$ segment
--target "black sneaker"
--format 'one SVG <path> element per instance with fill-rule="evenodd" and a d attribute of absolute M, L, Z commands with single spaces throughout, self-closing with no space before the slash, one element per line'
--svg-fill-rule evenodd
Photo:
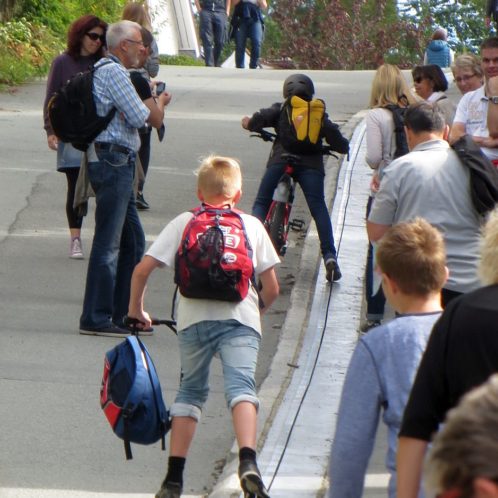
<path fill-rule="evenodd" d="M 112 324 L 106 327 L 98 328 L 88 328 L 80 327 L 80 334 L 85 335 L 103 336 L 110 337 L 116 337 L 121 338 L 130 336 L 131 332 L 127 329 Z"/>
<path fill-rule="evenodd" d="M 242 489 L 243 489 L 245 497 L 258 498 L 271 498 L 263 483 L 260 472 L 255 461 L 249 460 L 241 460 L 239 466 L 238 473 Z"/>
<path fill-rule="evenodd" d="M 177 483 L 167 482 L 162 485 L 160 490 L 156 493 L 155 498 L 180 498 L 182 493 L 182 486 Z"/>
<path fill-rule="evenodd" d="M 326 278 L 328 282 L 335 281 L 333 282 L 340 280 L 342 276 L 337 260 L 333 258 L 329 258 L 325 263 L 326 271 Z"/>
<path fill-rule="evenodd" d="M 142 210 L 146 210 L 150 208 L 150 207 L 146 200 L 145 200 L 142 192 L 137 192 L 136 201 L 136 203 L 137 209 Z"/>

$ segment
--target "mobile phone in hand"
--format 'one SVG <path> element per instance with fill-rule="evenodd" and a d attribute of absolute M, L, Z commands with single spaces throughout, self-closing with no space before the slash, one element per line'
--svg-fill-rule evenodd
<path fill-rule="evenodd" d="M 165 91 L 166 87 L 165 83 L 163 82 L 158 82 L 156 85 L 155 90 L 156 96 L 158 96 Z"/>

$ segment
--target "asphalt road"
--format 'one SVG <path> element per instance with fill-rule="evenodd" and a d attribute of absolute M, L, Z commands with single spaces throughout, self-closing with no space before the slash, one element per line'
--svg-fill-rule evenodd
<path fill-rule="evenodd" d="M 39 81 L 0 95 L 0 181 L 4 186 L 0 200 L 0 298 L 2 329 L 0 336 L 0 414 L 3 429 L 0 434 L 0 497 L 60 497 L 150 496 L 156 491 L 165 471 L 166 455 L 158 446 L 134 448 L 134 460 L 126 463 L 121 441 L 114 437 L 99 407 L 99 390 L 105 352 L 117 343 L 116 339 L 79 336 L 78 331 L 87 262 L 68 259 L 69 238 L 65 216 L 65 177 L 55 172 L 55 153 L 47 148 L 41 113 L 46 82 Z M 152 208 L 141 215 L 148 242 L 152 241 L 171 217 L 195 205 L 195 170 L 199 157 L 211 152 L 238 157 L 242 161 L 244 178 L 242 208 L 249 211 L 270 147 L 240 128 L 240 118 L 281 99 L 281 85 L 288 71 L 246 71 L 212 68 L 161 67 L 160 76 L 174 96 L 166 117 L 167 132 L 163 144 L 153 140 L 152 160 L 144 193 Z M 215 361 L 211 375 L 211 393 L 187 465 L 185 495 L 200 496 L 210 491 L 234 440 L 229 415 L 224 403 L 220 367 Z M 367 107 L 373 72 L 310 72 L 319 96 L 325 99 L 331 119 L 344 125 L 358 111 Z M 263 380 L 271 366 L 289 304 L 289 297 L 299 265 L 305 233 L 292 233 L 290 250 L 278 271 L 283 293 L 264 321 L 264 338 L 258 370 L 258 384 Z M 176 339 L 167 329 L 158 329 L 154 337 L 145 339 L 157 367 L 167 402 L 172 403 L 178 379 L 179 366 Z M 147 307 L 155 316 L 169 316 L 173 289 L 171 271 L 154 273 L 147 296 Z M 82 227 L 85 255 L 89 253 L 93 231 L 93 206 Z M 310 257 L 311 272 L 307 284 L 312 287 L 320 261 L 317 254 Z M 299 194 L 294 215 L 310 220 Z M 338 167 L 334 162 L 329 170 L 331 187 Z"/>

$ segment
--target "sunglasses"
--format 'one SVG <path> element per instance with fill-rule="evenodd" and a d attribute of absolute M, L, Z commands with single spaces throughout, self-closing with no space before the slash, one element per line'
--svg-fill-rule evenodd
<path fill-rule="evenodd" d="M 459 77 L 455 77 L 454 80 L 457 83 L 466 82 L 470 80 L 477 75 L 475 73 L 471 75 L 466 75 Z"/>
<path fill-rule="evenodd" d="M 105 41 L 105 36 L 94 32 L 89 32 L 85 34 L 93 41 L 101 40 L 99 41 L 102 43 L 106 42 Z"/>

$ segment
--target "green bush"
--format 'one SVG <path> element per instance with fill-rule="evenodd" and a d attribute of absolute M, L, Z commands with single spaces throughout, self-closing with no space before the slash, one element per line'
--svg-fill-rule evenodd
<path fill-rule="evenodd" d="M 204 66 L 204 61 L 199 58 L 199 59 L 186 55 L 163 55 L 165 54 L 159 56 L 160 64 L 169 65 L 192 66 Z"/>
<path fill-rule="evenodd" d="M 33 77 L 46 75 L 54 56 L 62 50 L 63 46 L 51 33 L 38 24 L 32 23 L 23 18 L 19 20 L 0 24 L 0 85 L 18 85 Z"/>

